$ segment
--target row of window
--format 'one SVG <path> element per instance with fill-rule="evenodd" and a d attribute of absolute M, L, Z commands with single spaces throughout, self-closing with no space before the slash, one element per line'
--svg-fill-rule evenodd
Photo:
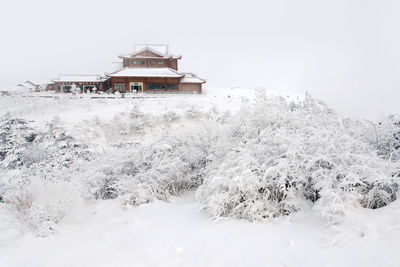
<path fill-rule="evenodd" d="M 92 85 L 85 85 L 83 86 L 78 86 L 74 89 L 78 92 L 92 92 L 96 86 Z M 58 91 L 61 91 L 66 93 L 70 93 L 72 90 L 72 85 L 58 85 L 57 88 Z M 97 88 L 96 89 L 97 91 Z"/>
<path fill-rule="evenodd" d="M 125 84 L 115 84 L 115 90 L 120 91 L 125 91 Z"/>
<path fill-rule="evenodd" d="M 151 83 L 147 85 L 147 89 L 150 91 L 165 90 L 165 84 L 163 84 Z M 167 84 L 167 90 L 178 90 L 178 84 Z"/>
<path fill-rule="evenodd" d="M 136 60 L 131 60 L 131 65 L 145 65 L 145 61 L 143 60 L 138 61 Z M 165 65 L 164 64 L 164 62 L 162 61 L 158 61 L 158 65 L 161 66 Z M 151 65 L 155 65 L 157 63 L 154 61 L 149 61 L 150 66 Z"/>
<path fill-rule="evenodd" d="M 150 83 L 147 85 L 147 89 L 150 91 L 156 91 L 165 90 L 165 84 L 161 83 L 162 84 L 156 83 Z M 125 91 L 125 84 L 115 84 L 113 88 L 117 91 Z M 178 84 L 167 84 L 167 90 L 176 91 L 178 90 Z"/>

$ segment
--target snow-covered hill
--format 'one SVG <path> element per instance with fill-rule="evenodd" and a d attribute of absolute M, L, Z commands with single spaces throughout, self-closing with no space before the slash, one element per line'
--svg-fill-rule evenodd
<path fill-rule="evenodd" d="M 238 88 L 213 88 L 200 95 L 134 95 L 123 98 L 107 98 L 93 99 L 89 96 L 51 95 L 58 98 L 46 98 L 37 94 L 0 97 L 0 266 L 379 266 L 399 266 L 394 257 L 400 235 L 400 207 L 397 199 L 400 151 L 398 118 L 390 115 L 378 122 L 361 121 L 340 117 L 323 103 L 310 97 Z"/>

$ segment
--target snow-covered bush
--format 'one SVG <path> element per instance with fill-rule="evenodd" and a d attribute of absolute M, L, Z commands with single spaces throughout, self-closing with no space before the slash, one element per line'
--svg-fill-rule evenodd
<path fill-rule="evenodd" d="M 53 232 L 55 229 L 55 225 L 61 221 L 64 217 L 81 203 L 81 198 L 77 187 L 68 182 L 58 181 L 59 182 L 48 181 L 38 178 L 37 178 L 24 185 L 20 188 L 8 191 L 3 197 L 3 200 L 11 214 L 21 223 L 25 225 L 37 234 L 41 236 Z"/>
<path fill-rule="evenodd" d="M 381 117 L 378 121 L 372 121 L 366 120 L 362 121 L 349 118 L 343 120 L 345 126 L 348 130 L 354 137 L 365 141 L 372 145 L 376 150 L 377 154 L 381 157 L 392 162 L 396 162 L 400 160 L 400 118 L 394 115 L 390 115 L 385 117 Z"/>
<path fill-rule="evenodd" d="M 155 199 L 161 199 L 165 200 L 172 195 L 178 195 L 184 190 L 195 189 L 201 184 L 204 176 L 204 171 L 210 160 L 208 157 L 210 150 L 211 138 L 216 137 L 209 132 L 209 125 L 196 124 L 191 126 L 167 131 L 161 131 L 152 138 L 155 138 L 135 148 L 127 156 L 128 160 L 124 161 L 119 167 L 112 172 L 112 179 L 115 183 L 119 195 L 123 195 L 126 202 L 135 205 L 148 202 Z"/>
<path fill-rule="evenodd" d="M 386 159 L 393 161 L 400 161 L 400 118 L 392 115 L 381 119 L 380 121 L 373 126 L 373 133 L 371 134 L 372 138 L 371 143 L 375 144 L 379 155 Z"/>
<path fill-rule="evenodd" d="M 233 120 L 230 134 L 233 138 L 229 152 L 219 165 L 213 169 L 198 190 L 197 195 L 207 212 L 214 217 L 224 216 L 254 220 L 261 220 L 291 213 L 300 209 L 306 201 L 314 203 L 314 208 L 323 216 L 334 220 L 342 216 L 346 209 L 356 206 L 375 208 L 385 206 L 396 198 L 398 179 L 392 176 L 395 166 L 377 156 L 373 147 L 367 142 L 355 138 L 342 124 L 342 120 L 322 103 L 308 97 L 301 103 L 288 105 L 285 100 L 260 94 L 253 109 L 248 108 L 241 112 L 237 120 Z"/>
<path fill-rule="evenodd" d="M 4 195 L 8 192 L 18 192 L 31 184 L 33 180 L 41 179 L 48 182 L 57 182 L 68 181 L 75 177 L 93 157 L 86 147 L 67 134 L 57 121 L 53 121 L 48 123 L 43 131 L 39 131 L 29 127 L 27 121 L 7 115 L 1 118 L 0 135 L 1 140 L 0 147 L 3 156 L 0 162 L 0 198 L 4 199 Z"/>
<path fill-rule="evenodd" d="M 199 119 L 203 114 L 196 106 L 193 106 L 189 107 L 189 108 L 185 110 L 185 117 L 189 119 Z"/>
<path fill-rule="evenodd" d="M 10 114 L 6 114 L 6 115 L 0 118 L 0 167 L 5 168 L 13 169 L 24 165 L 23 159 L 23 153 L 32 143 L 36 139 L 37 133 L 35 130 L 28 126 L 28 121 L 21 119 L 12 117 Z"/>
<path fill-rule="evenodd" d="M 12 117 L 11 115 L 6 115 L 0 119 L 0 163 L 2 168 L 14 169 L 16 168 L 29 167 L 31 172 L 35 168 L 35 164 L 42 165 L 37 168 L 43 168 L 43 166 L 51 166 L 51 169 L 59 169 L 64 167 L 69 168 L 76 159 L 89 160 L 91 156 L 86 147 L 78 142 L 71 136 L 67 134 L 57 121 L 52 121 L 47 123 L 45 131 L 38 131 L 28 126 L 28 122 L 22 119 Z"/>

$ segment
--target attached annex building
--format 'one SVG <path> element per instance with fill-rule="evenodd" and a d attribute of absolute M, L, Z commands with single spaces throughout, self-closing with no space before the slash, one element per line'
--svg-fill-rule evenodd
<path fill-rule="evenodd" d="M 119 69 L 104 75 L 62 75 L 57 79 L 53 81 L 58 92 L 71 92 L 74 88 L 78 88 L 80 92 L 91 92 L 94 88 L 99 91 L 108 91 L 124 93 L 137 93 L 141 92 L 148 93 L 202 93 L 202 86 L 206 81 L 198 77 L 192 73 L 178 72 L 178 61 L 183 57 L 170 54 L 168 51 L 168 45 L 136 45 L 133 53 L 118 57 L 123 60 Z"/>
<path fill-rule="evenodd" d="M 93 74 L 95 75 L 60 75 L 57 79 L 53 80 L 57 92 L 70 93 L 76 91 L 88 93 L 88 92 L 99 91 L 105 91 L 110 87 L 108 78 L 103 76 Z"/>

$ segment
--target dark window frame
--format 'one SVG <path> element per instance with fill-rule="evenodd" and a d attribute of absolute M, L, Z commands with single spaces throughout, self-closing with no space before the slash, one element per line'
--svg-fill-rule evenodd
<path fill-rule="evenodd" d="M 152 91 L 161 91 L 165 90 L 165 84 L 163 83 L 148 83 L 147 86 L 147 90 Z"/>
<path fill-rule="evenodd" d="M 70 93 L 72 90 L 72 85 L 62 85 L 62 91 L 65 93 Z"/>
<path fill-rule="evenodd" d="M 118 83 L 114 84 L 114 87 L 115 91 L 126 91 L 125 83 Z"/>
<path fill-rule="evenodd" d="M 176 83 L 168 83 L 167 86 L 167 90 L 170 91 L 177 91 L 178 89 L 178 84 Z"/>

